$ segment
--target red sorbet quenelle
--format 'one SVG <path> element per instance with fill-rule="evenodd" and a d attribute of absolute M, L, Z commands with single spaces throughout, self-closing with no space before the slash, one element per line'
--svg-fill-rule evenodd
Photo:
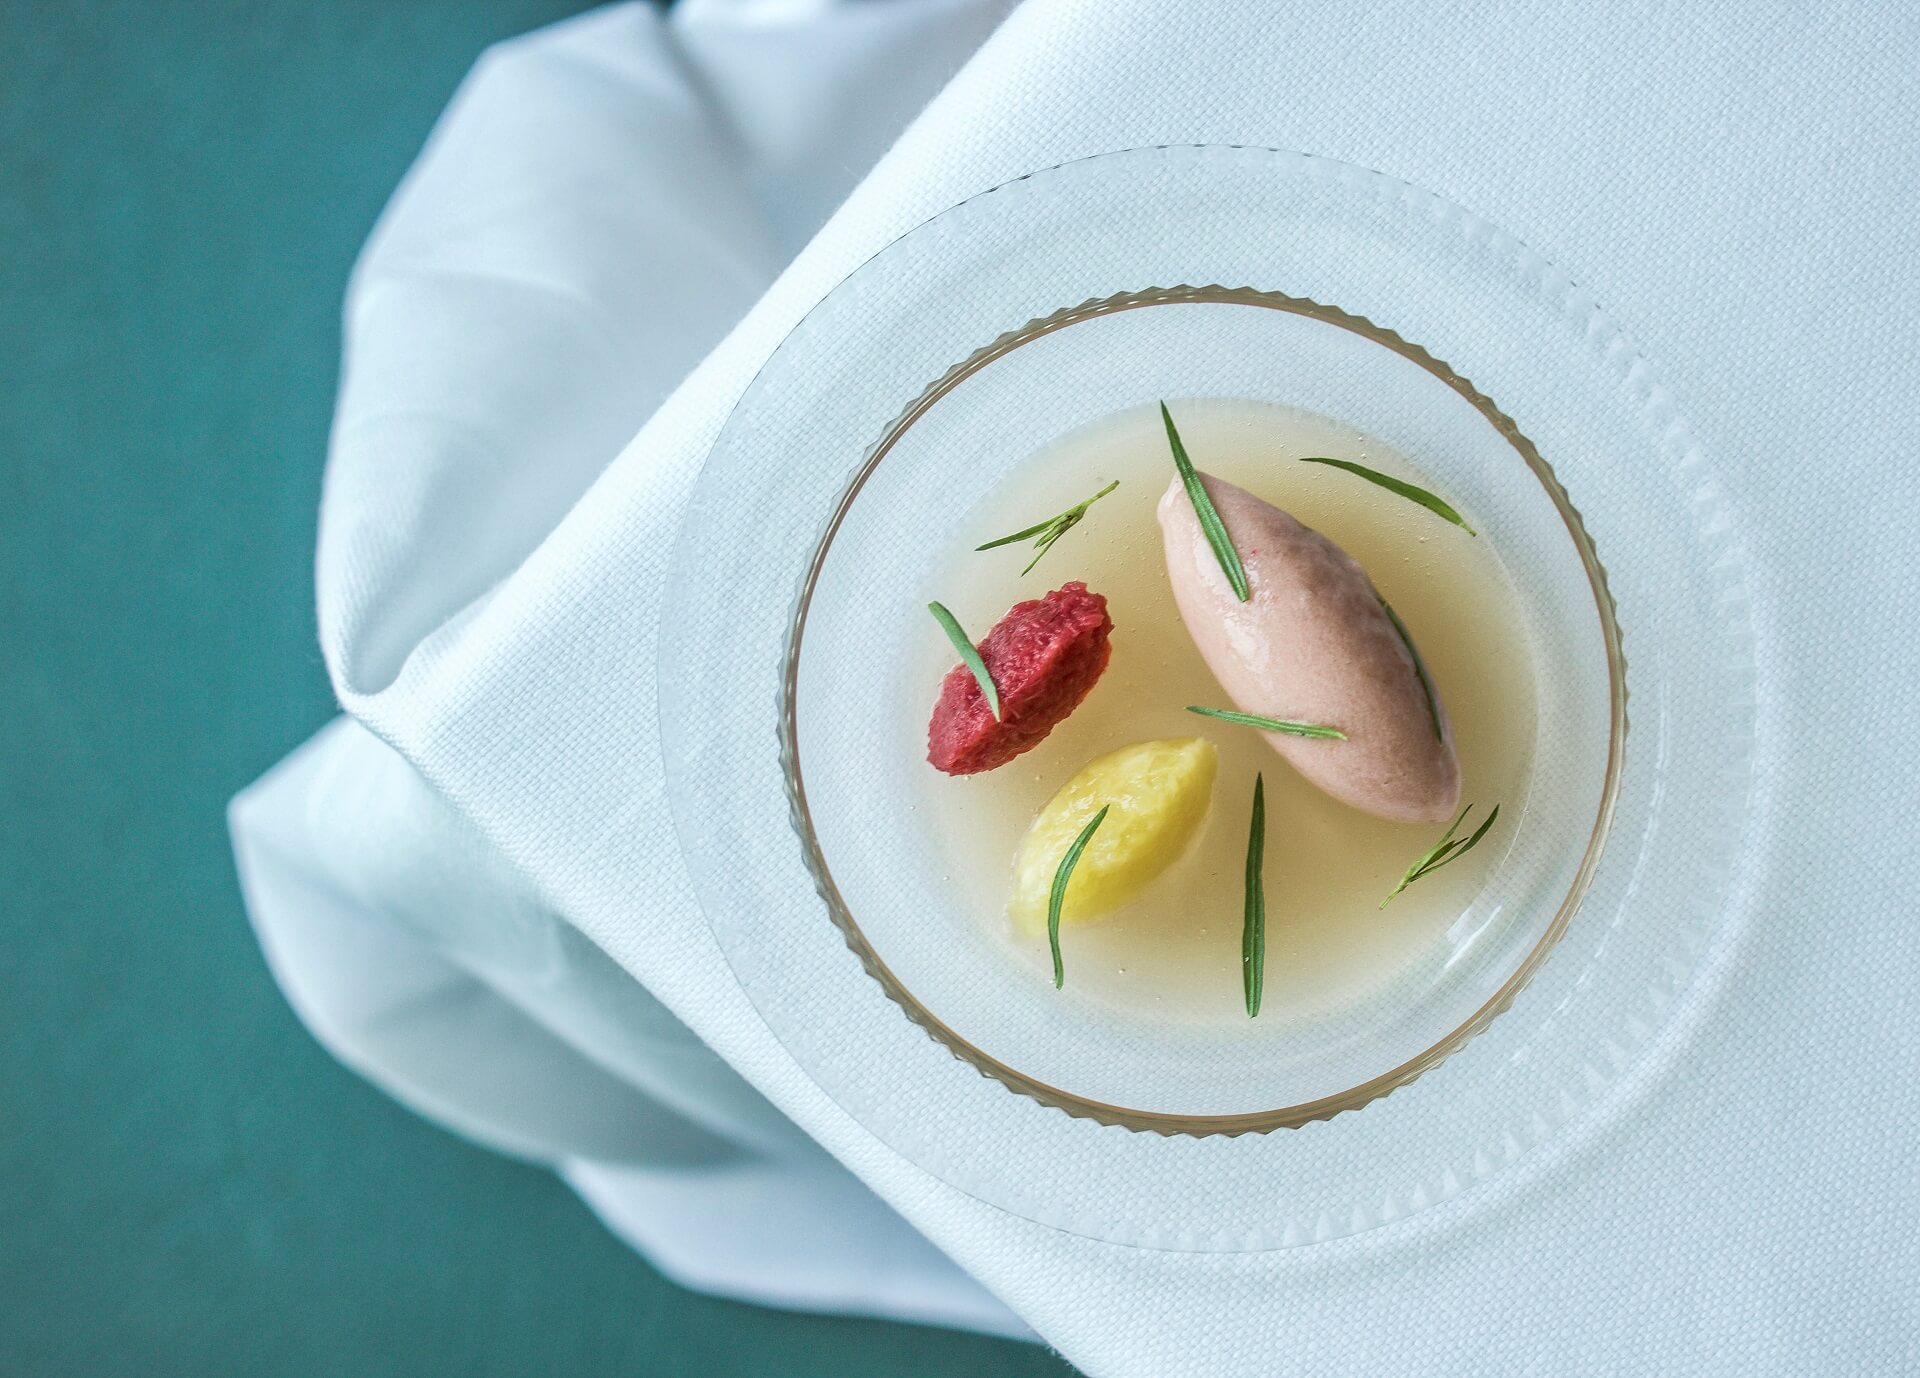
<path fill-rule="evenodd" d="M 1036 746 L 1085 699 L 1109 663 L 1111 623 L 1105 598 L 1072 581 L 1040 598 L 1015 604 L 976 647 L 999 694 L 1002 718 L 996 720 L 976 679 L 963 664 L 946 674 L 930 721 L 928 761 L 939 770 L 956 776 L 993 770 Z"/>

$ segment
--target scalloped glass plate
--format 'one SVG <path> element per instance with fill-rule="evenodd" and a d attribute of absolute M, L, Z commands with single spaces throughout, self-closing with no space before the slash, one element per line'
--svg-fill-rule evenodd
<path fill-rule="evenodd" d="M 696 485 L 671 570 L 659 679 L 670 804 L 704 911 L 748 997 L 804 1071 L 881 1140 L 956 1187 L 1031 1218 L 1120 1242 L 1226 1249 L 1284 1246 L 1396 1219 L 1519 1162 L 1592 1118 L 1704 995 L 1698 974 L 1724 923 L 1753 771 L 1751 636 L 1737 561 L 1684 428 L 1619 334 L 1569 281 L 1506 235 L 1428 193 L 1349 166 L 1268 149 L 1176 147 L 1113 153 L 1037 173 L 957 206 L 894 243 L 838 286 L 789 336 L 740 400 Z M 1247 1023 L 1143 1018 L 1060 997 L 984 937 L 996 924 L 944 880 L 904 781 L 924 767 L 924 572 L 968 514 L 1032 452 L 1098 418 L 1161 396 L 1250 398 L 1326 417 L 1409 455 L 1477 519 L 1512 578 L 1535 655 L 1539 729 L 1532 783 L 1495 865 L 1410 973 L 1341 1006 Z"/>

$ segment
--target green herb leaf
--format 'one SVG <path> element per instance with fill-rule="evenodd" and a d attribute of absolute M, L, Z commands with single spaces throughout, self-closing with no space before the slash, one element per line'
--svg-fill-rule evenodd
<path fill-rule="evenodd" d="M 1365 466 L 1350 461 L 1324 457 L 1303 457 L 1300 462 L 1332 466 L 1355 474 L 1422 506 L 1463 529 L 1470 535 L 1477 536 L 1476 532 L 1448 502 L 1429 491 Z"/>
<path fill-rule="evenodd" d="M 1186 710 L 1191 713 L 1262 730 L 1310 738 L 1347 740 L 1345 733 L 1329 726 L 1277 719 L 1230 710 L 1190 705 Z"/>
<path fill-rule="evenodd" d="M 1033 537 L 1039 537 L 1035 542 L 1037 552 L 1021 573 L 1028 574 L 1059 538 L 1078 524 L 1093 504 L 1119 487 L 1119 481 L 1115 480 L 1086 500 L 1041 523 L 976 547 L 976 551 L 986 551 Z"/>
<path fill-rule="evenodd" d="M 1423 692 L 1437 740 L 1443 740 L 1444 736 L 1436 693 L 1425 665 L 1405 625 L 1387 601 L 1376 593 L 1377 599 L 1409 653 L 1418 680 Z"/>
<path fill-rule="evenodd" d="M 1063 987 L 1064 973 L 1059 937 L 1059 930 L 1066 891 L 1072 872 L 1093 835 L 1109 812 L 1111 805 L 1104 805 L 1078 835 L 1061 859 L 1051 886 L 1049 899 L 1048 928 L 1056 990 Z"/>
<path fill-rule="evenodd" d="M 1238 600 L 1244 603 L 1250 599 L 1250 590 L 1244 567 L 1226 529 L 1185 449 L 1166 404 L 1160 405 L 1176 468 L 1200 525 Z"/>
<path fill-rule="evenodd" d="M 1488 817 L 1460 848 L 1459 853 L 1463 854 L 1479 843 L 1493 825 L 1497 818 L 1500 805 L 1496 805 Z"/>
<path fill-rule="evenodd" d="M 1242 947 L 1244 992 L 1248 1017 L 1257 1017 L 1260 1009 L 1264 982 L 1265 922 L 1264 895 L 1262 870 L 1264 853 L 1265 819 L 1263 777 L 1257 773 L 1253 801 L 1245 871 L 1245 900 Z"/>
<path fill-rule="evenodd" d="M 928 604 L 929 610 L 939 623 L 957 652 L 980 686 L 996 721 L 1001 719 L 1001 707 L 997 688 L 976 648 L 953 615 L 939 601 Z"/>
<path fill-rule="evenodd" d="M 1470 836 L 1462 840 L 1455 840 L 1454 835 L 1474 805 L 1468 804 L 1453 822 L 1438 843 L 1411 866 L 1394 889 L 1381 903 L 1379 908 L 1383 909 L 1398 895 L 1416 881 L 1464 855 L 1479 843 L 1493 825 L 1499 814 L 1500 806 L 1496 805 L 1488 816 Z"/>

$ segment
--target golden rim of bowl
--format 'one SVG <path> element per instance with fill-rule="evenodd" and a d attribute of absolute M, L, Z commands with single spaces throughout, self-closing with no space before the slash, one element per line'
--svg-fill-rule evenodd
<path fill-rule="evenodd" d="M 803 845 L 807 867 L 835 925 L 866 970 L 911 1020 L 961 1060 L 1009 1089 L 1072 1116 L 1142 1132 L 1199 1137 L 1290 1129 L 1360 1107 L 1410 1082 L 1449 1056 L 1508 1007 L 1558 942 L 1590 887 L 1614 816 L 1627 732 L 1625 661 L 1614 603 L 1605 573 L 1584 523 L 1554 471 L 1510 417 L 1447 363 L 1389 329 L 1337 307 L 1275 291 L 1213 284 L 1144 289 L 1088 300 L 1007 332 L 948 370 L 907 406 L 870 451 L 836 506 L 805 574 L 789 631 L 782 680 L 779 731 L 791 819 Z M 1436 377 L 1483 415 L 1517 452 L 1551 498 L 1581 559 L 1601 621 L 1609 671 L 1610 729 L 1607 768 L 1599 808 L 1578 869 L 1550 924 L 1500 988 L 1458 1026 L 1420 1053 L 1371 1079 L 1331 1096 L 1270 1110 L 1230 1115 L 1181 1115 L 1135 1109 L 1096 1101 L 1030 1077 L 976 1047 L 925 1007 L 892 972 L 865 936 L 837 888 L 812 823 L 799 759 L 796 703 L 800 647 L 820 570 L 845 517 L 874 470 L 918 419 L 967 378 L 1026 344 L 1088 319 L 1144 307 L 1195 303 L 1243 305 L 1285 311 L 1339 327 L 1389 349 Z"/>

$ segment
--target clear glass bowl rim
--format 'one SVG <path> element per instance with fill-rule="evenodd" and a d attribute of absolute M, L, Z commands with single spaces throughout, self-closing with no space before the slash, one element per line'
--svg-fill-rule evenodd
<path fill-rule="evenodd" d="M 1508 415 L 1449 364 L 1388 328 L 1333 305 L 1268 289 L 1210 284 L 1147 288 L 1087 300 L 1009 330 L 951 367 L 910 402 L 869 449 L 831 514 L 806 570 L 790 619 L 782 665 L 778 728 L 789 810 L 813 883 L 847 946 L 906 1016 L 956 1057 L 1010 1090 L 1070 1115 L 1134 1131 L 1197 1137 L 1261 1133 L 1298 1126 L 1356 1109 L 1407 1083 L 1443 1061 L 1506 1010 L 1562 937 L 1591 885 L 1613 821 L 1621 780 L 1628 727 L 1625 654 L 1607 575 L 1579 513 L 1548 461 Z M 833 540 L 869 477 L 915 423 L 967 378 L 1029 343 L 1087 320 L 1117 312 L 1196 303 L 1241 305 L 1288 311 L 1346 330 L 1392 351 L 1432 375 L 1481 413 L 1511 447 L 1549 496 L 1578 555 L 1594 599 L 1606 655 L 1610 700 L 1607 764 L 1595 818 L 1578 867 L 1552 918 L 1500 987 L 1457 1026 L 1416 1055 L 1348 1090 L 1307 1102 L 1234 1115 L 1178 1115 L 1114 1105 L 1082 1096 L 1027 1075 L 974 1045 L 925 1007 L 888 966 L 864 934 L 834 882 L 811 820 L 799 757 L 797 689 L 807 618 L 820 573 Z"/>

